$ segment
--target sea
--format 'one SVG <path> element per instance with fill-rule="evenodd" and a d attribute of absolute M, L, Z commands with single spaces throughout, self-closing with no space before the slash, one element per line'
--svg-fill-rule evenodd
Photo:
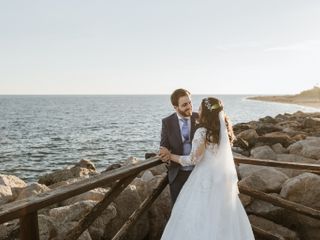
<path fill-rule="evenodd" d="M 161 119 L 173 113 L 174 109 L 171 104 L 169 95 L 34 95 L 0 95 L 0 174 L 7 174 L 14 175 L 30 183 L 37 181 L 39 176 L 56 170 L 71 166 L 83 159 L 89 159 L 94 163 L 98 171 L 105 170 L 108 165 L 125 161 L 130 157 L 144 159 L 145 153 L 156 152 L 159 147 L 161 128 Z M 288 113 L 293 113 L 297 111 L 310 112 L 320 111 L 314 108 L 288 104 L 248 100 L 249 95 L 213 95 L 223 101 L 225 110 L 233 124 L 255 120 L 267 116 L 273 117 L 279 114 Z M 197 111 L 201 100 L 207 96 L 197 95 L 192 96 L 194 112 Z"/>

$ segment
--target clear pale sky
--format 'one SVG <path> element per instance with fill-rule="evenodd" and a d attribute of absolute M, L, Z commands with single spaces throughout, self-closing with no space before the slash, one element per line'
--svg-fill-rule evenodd
<path fill-rule="evenodd" d="M 209 1 L 199 0 L 86 0 L 35 0 L 29 1 L 19 0 L 0 1 L 0 94 L 170 94 L 175 88 L 182 87 L 187 88 L 194 94 L 282 94 L 297 93 L 320 83 L 320 0 L 213 0 Z"/>

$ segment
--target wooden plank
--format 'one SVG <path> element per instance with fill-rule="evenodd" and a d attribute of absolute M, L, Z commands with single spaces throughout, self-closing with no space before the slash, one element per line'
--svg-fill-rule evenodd
<path fill-rule="evenodd" d="M 304 170 L 317 173 L 320 173 L 320 164 L 310 164 L 300 163 L 290 162 L 286 162 L 271 160 L 259 159 L 236 157 L 234 159 L 236 163 L 249 164 L 254 165 L 258 165 L 274 167 L 285 168 L 293 169 Z"/>
<path fill-rule="evenodd" d="M 91 212 L 83 219 L 82 219 L 76 227 L 70 231 L 69 232 L 64 239 L 67 240 L 75 240 L 79 238 L 84 231 L 90 227 L 90 226 L 101 214 L 118 195 L 129 185 L 136 176 L 136 174 L 134 174 L 134 175 L 121 180 L 112 186 L 111 190 L 105 195 L 104 199 L 99 202 L 99 203 L 95 205 Z"/>
<path fill-rule="evenodd" d="M 112 239 L 113 240 L 120 240 L 127 236 L 128 231 L 132 228 L 142 214 L 149 209 L 152 204 L 157 198 L 168 184 L 168 179 L 166 175 L 160 182 L 158 186 L 153 190 L 149 197 L 148 197 L 140 204 L 139 208 L 134 211 L 129 218 Z"/>
<path fill-rule="evenodd" d="M 0 206 L 0 224 L 14 219 L 19 218 L 27 214 L 34 212 L 51 205 L 96 188 L 104 186 L 108 184 L 113 183 L 117 180 L 128 177 L 133 174 L 138 173 L 149 168 L 162 164 L 162 162 L 158 157 L 154 157 L 143 161 L 137 164 L 124 167 L 120 168 L 94 176 L 72 184 L 46 192 L 40 194 L 35 197 L 31 197 Z"/>
<path fill-rule="evenodd" d="M 31 213 L 30 213 L 21 218 L 20 219 L 20 239 L 23 240 L 39 240 L 39 234 L 38 221 L 38 217 L 37 212 L 33 212 Z"/>
<path fill-rule="evenodd" d="M 254 225 L 250 225 L 252 226 L 252 229 L 255 234 L 256 235 L 260 237 L 265 240 L 285 240 L 285 238 L 277 234 L 271 233 L 264 230 Z"/>
<path fill-rule="evenodd" d="M 300 204 L 283 199 L 279 197 L 273 196 L 257 190 L 247 187 L 243 186 L 239 186 L 239 192 L 255 198 L 258 199 L 271 203 L 276 206 L 282 207 L 289 210 L 320 220 L 320 211 Z"/>

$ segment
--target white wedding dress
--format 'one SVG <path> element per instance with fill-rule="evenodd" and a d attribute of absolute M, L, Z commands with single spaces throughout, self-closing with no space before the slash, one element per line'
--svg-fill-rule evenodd
<path fill-rule="evenodd" d="M 215 144 L 205 144 L 205 140 L 206 128 L 200 128 L 196 130 L 192 144 L 192 149 L 190 155 L 180 157 L 180 163 L 183 165 L 195 165 L 195 167 L 182 189 L 172 210 L 172 213 L 161 238 L 163 240 L 252 240 L 254 237 L 250 223 L 238 196 L 237 177 L 231 149 L 225 124 L 223 111 L 219 112 L 220 126 L 221 124 L 219 145 Z"/>

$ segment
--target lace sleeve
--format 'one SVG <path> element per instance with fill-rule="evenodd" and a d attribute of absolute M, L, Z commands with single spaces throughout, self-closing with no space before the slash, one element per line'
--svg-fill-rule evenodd
<path fill-rule="evenodd" d="M 179 163 L 183 166 L 196 165 L 203 157 L 204 152 L 205 148 L 205 136 L 206 130 L 203 128 L 199 128 L 195 133 L 192 143 L 192 148 L 190 154 L 191 155 L 183 156 L 179 156 Z"/>

